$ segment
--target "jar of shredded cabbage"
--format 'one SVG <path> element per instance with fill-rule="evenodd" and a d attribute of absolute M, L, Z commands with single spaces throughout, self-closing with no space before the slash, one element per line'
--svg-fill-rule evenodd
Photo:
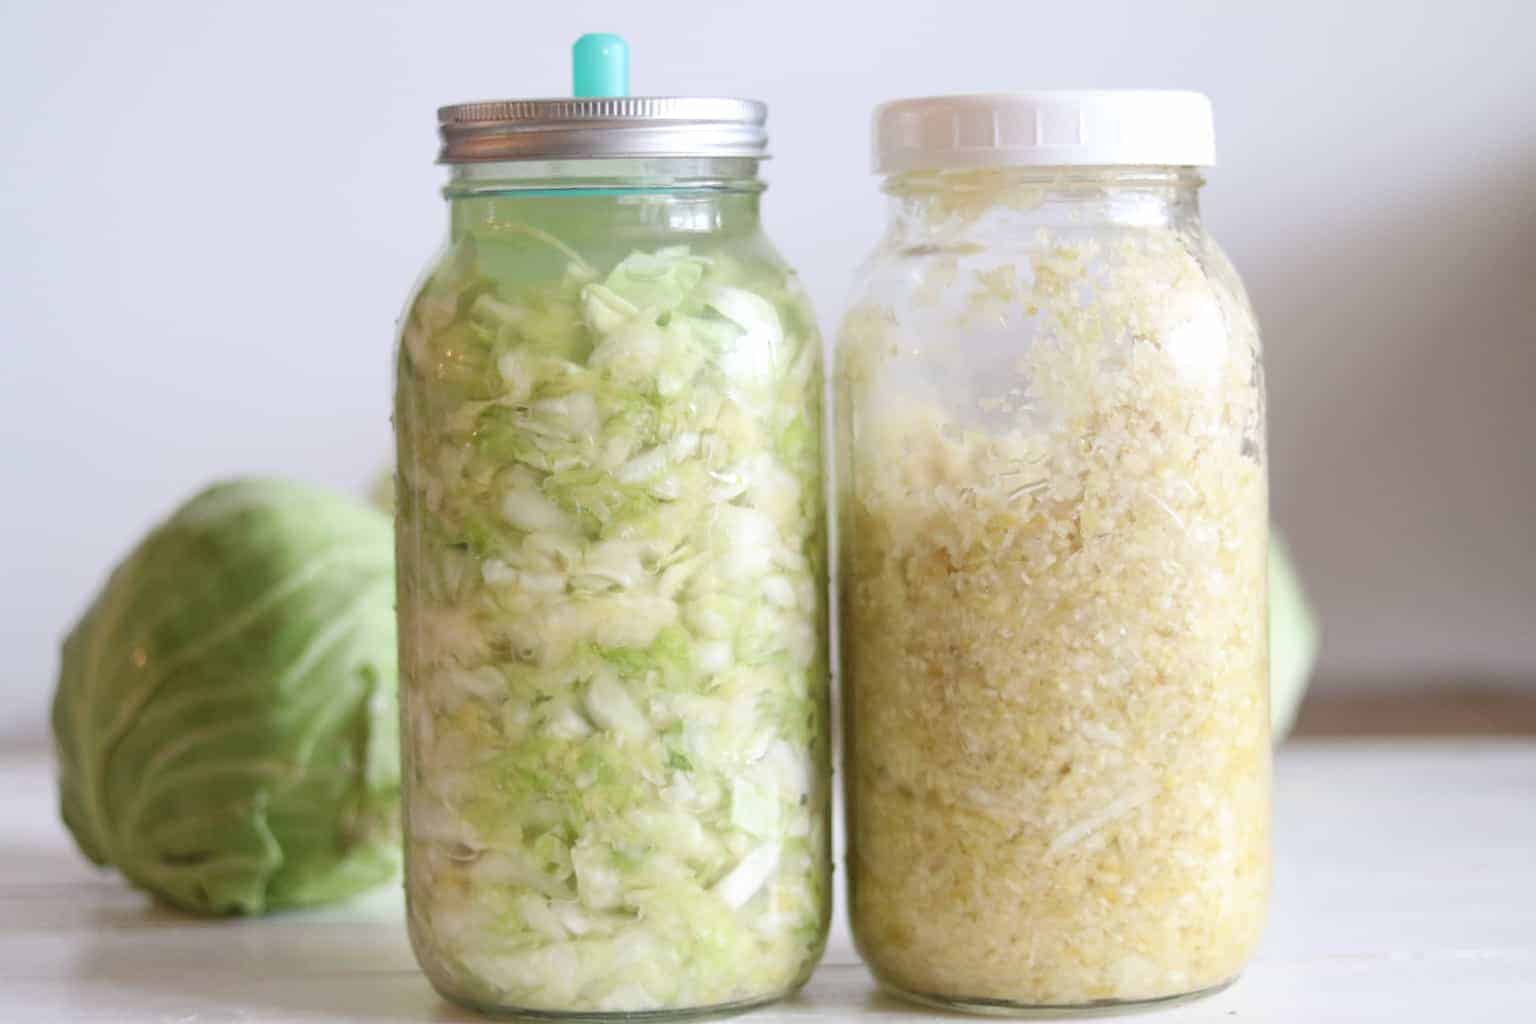
<path fill-rule="evenodd" d="M 889 230 L 866 267 L 840 335 L 837 367 L 840 577 L 852 925 L 859 948 L 885 987 L 920 1001 L 982 1012 L 1056 1011 L 1173 1000 L 1227 986 L 1250 959 L 1264 922 L 1270 877 L 1264 393 L 1258 333 L 1240 281 L 1201 223 L 1196 196 L 1212 151 L 1209 105 L 1201 95 L 1173 93 L 1048 93 L 898 101 L 876 112 L 876 153 L 891 205 Z"/>
<path fill-rule="evenodd" d="M 619 98 L 470 104 L 441 111 L 451 234 L 403 315 L 397 367 L 398 553 L 407 887 L 411 941 L 430 979 L 447 997 L 489 1012 L 581 1017 L 682 1015 L 752 1006 L 790 993 L 805 981 L 824 944 L 829 913 L 828 726 L 820 350 L 816 325 L 794 276 L 763 234 L 759 218 L 764 107 L 747 101 Z"/>

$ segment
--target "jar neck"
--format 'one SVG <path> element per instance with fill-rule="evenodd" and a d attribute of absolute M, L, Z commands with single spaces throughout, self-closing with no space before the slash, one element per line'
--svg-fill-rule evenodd
<path fill-rule="evenodd" d="M 1200 222 L 1198 191 L 1205 181 L 1195 168 L 1177 167 L 1010 167 L 910 172 L 889 176 L 882 187 L 889 197 L 889 229 L 900 238 L 960 232 L 989 214 L 1002 213 L 1025 217 L 1032 227 L 1088 228 L 1110 226 L 1198 229 Z"/>
<path fill-rule="evenodd" d="M 760 198 L 765 186 L 757 175 L 757 160 L 738 158 L 647 158 L 540 161 L 512 161 L 453 165 L 443 193 L 450 203 L 450 238 L 456 241 L 509 220 L 546 227 L 557 232 L 587 228 L 634 235 L 748 234 L 760 230 Z"/>

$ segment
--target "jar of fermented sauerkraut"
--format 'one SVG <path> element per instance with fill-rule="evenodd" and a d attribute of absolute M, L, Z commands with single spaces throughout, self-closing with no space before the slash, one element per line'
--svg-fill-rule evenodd
<path fill-rule="evenodd" d="M 615 97 L 471 103 L 440 110 L 450 227 L 447 245 L 429 269 L 402 320 L 397 369 L 398 563 L 409 929 L 419 961 L 445 996 L 490 1012 L 582 1017 L 682 1015 L 750 1006 L 788 994 L 804 982 L 822 950 L 829 913 L 828 738 L 820 342 L 811 309 L 760 225 L 765 107 L 749 100 Z"/>
<path fill-rule="evenodd" d="M 1259 336 L 1239 278 L 1201 224 L 1197 194 L 1213 150 L 1209 102 L 1190 93 L 1066 92 L 902 100 L 875 113 L 875 161 L 890 199 L 890 228 L 863 272 L 839 339 L 837 375 L 841 626 L 846 713 L 851 920 L 859 948 L 885 987 L 924 1002 L 983 1012 L 1053 1011 L 1172 1000 L 1225 987 L 1249 961 L 1264 922 L 1270 877 L 1270 759 L 1267 708 L 1265 419 Z"/>

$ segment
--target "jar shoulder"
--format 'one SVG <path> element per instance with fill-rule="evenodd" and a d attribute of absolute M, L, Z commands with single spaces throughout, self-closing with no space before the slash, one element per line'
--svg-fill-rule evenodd
<path fill-rule="evenodd" d="M 836 335 L 840 363 L 859 360 L 844 353 L 875 342 L 895 358 L 920 358 L 944 349 L 1032 344 L 1039 336 L 1084 330 L 1142 336 L 1178 334 L 1193 322 L 1209 339 L 1221 338 L 1223 345 L 1257 355 L 1260 349 L 1257 320 L 1243 282 L 1226 252 L 1199 223 L 1174 227 L 1092 226 L 1051 226 L 1005 236 L 907 239 L 891 234 L 881 241 L 858 270 Z"/>
<path fill-rule="evenodd" d="M 1239 324 L 1244 333 L 1249 335 L 1256 351 L 1262 346 L 1257 315 L 1242 277 L 1226 250 L 1210 232 L 1202 231 L 1199 236 L 1198 254 L 1208 286 L 1222 304 L 1224 310 L 1231 319 Z"/>
<path fill-rule="evenodd" d="M 880 240 L 857 268 L 850 290 L 850 310 L 863 302 L 889 300 L 910 293 L 938 294 L 971 283 L 974 276 L 1011 268 L 1024 295 L 1037 280 L 1039 271 L 1081 270 L 1077 275 L 1088 278 L 1109 270 L 1176 273 L 1186 285 L 1191 280 L 1210 289 L 1231 292 L 1243 306 L 1248 300 L 1239 274 L 1226 251 L 1209 231 L 1198 223 L 1173 226 L 1044 225 L 1006 235 L 982 233 L 909 237 L 893 230 Z"/>
<path fill-rule="evenodd" d="M 763 230 L 682 236 L 666 232 L 606 239 L 600 244 L 586 244 L 523 225 L 500 225 L 500 230 L 475 232 L 444 240 L 434 251 L 410 287 L 398 324 L 403 326 L 425 296 L 446 286 L 463 286 L 470 281 L 498 292 L 523 292 L 571 283 L 602 283 L 628 261 L 646 263 L 645 273 L 665 272 L 667 264 L 696 263 L 703 271 L 701 280 L 707 284 L 744 284 L 768 293 L 775 302 L 803 315 L 809 331 L 817 331 L 811 304 L 797 273 Z"/>
<path fill-rule="evenodd" d="M 813 371 L 819 372 L 820 334 L 813 309 L 796 273 L 763 232 L 699 233 L 680 239 L 675 232 L 631 233 L 621 238 L 563 237 L 533 226 L 510 223 L 453 237 L 442 246 L 414 286 L 398 323 L 398 356 L 402 372 L 411 367 L 427 387 L 461 384 L 476 398 L 482 390 L 499 388 L 498 364 L 510 350 L 553 357 L 579 368 L 608 357 L 603 343 L 625 341 L 626 366 L 635 373 L 645 373 L 647 359 L 660 374 L 670 365 L 704 361 L 728 374 L 745 372 L 765 360 L 741 358 L 748 349 L 772 355 L 814 349 Z"/>

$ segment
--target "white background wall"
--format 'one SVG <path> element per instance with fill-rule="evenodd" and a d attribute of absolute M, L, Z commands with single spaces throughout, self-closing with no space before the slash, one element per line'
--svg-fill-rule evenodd
<path fill-rule="evenodd" d="M 1516 2 L 1044 3 L 961 0 L 520 3 L 234 2 L 91 4 L 33 1 L 0 4 L 0 615 L 0 731 L 40 730 L 60 638 L 109 566 L 160 516 L 209 479 L 241 472 L 283 473 L 355 489 L 386 459 L 391 321 L 444 226 L 433 140 L 435 105 L 460 99 L 564 93 L 569 42 L 582 31 L 616 30 L 632 41 L 635 92 L 749 95 L 771 102 L 770 227 L 832 323 L 850 273 L 875 238 L 883 209 L 866 168 L 867 111 L 881 98 L 938 92 L 1060 87 L 1186 87 L 1214 98 L 1221 160 L 1207 191 L 1207 218 L 1246 276 L 1269 342 L 1275 506 L 1325 618 L 1324 685 L 1501 681 L 1536 686 L 1536 55 L 1536 4 Z"/>

